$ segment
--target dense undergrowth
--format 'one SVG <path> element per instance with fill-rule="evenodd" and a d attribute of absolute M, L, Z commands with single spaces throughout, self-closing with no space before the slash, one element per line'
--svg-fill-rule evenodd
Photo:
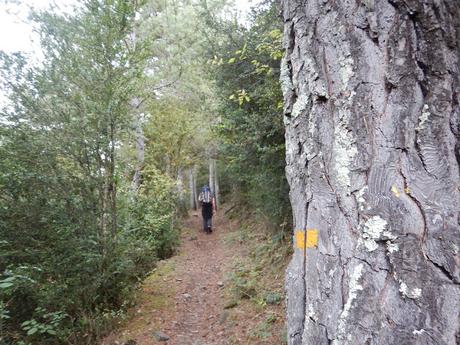
<path fill-rule="evenodd" d="M 1 111 L 0 134 L 0 338 L 0 344 L 95 344 L 102 333 L 108 329 L 113 319 L 120 316 L 129 304 L 132 290 L 158 260 L 172 255 L 179 239 L 174 225 L 177 219 L 178 191 L 174 177 L 149 162 L 142 166 L 142 182 L 139 187 L 133 181 L 136 162 L 135 153 L 127 149 L 133 140 L 131 125 L 134 111 L 131 105 L 144 86 L 142 74 L 150 64 L 153 48 L 144 40 L 128 41 L 137 25 L 135 21 L 141 3 L 120 1 L 86 1 L 72 16 L 46 11 L 32 14 L 41 38 L 45 58 L 42 64 L 32 65 L 23 54 L 1 54 L 1 86 L 10 100 Z"/>
<path fill-rule="evenodd" d="M 94 227 L 87 227 L 66 219 L 71 216 L 56 205 L 61 195 L 47 195 L 47 199 L 56 199 L 53 203 L 33 203 L 29 199 L 21 219 L 23 223 L 14 222 L 21 209 L 3 203 L 1 215 L 2 256 L 0 288 L 2 328 L 1 344 L 94 344 L 99 336 L 109 329 L 113 320 L 119 318 L 130 304 L 133 289 L 154 266 L 157 260 L 172 256 L 178 239 L 174 223 L 176 216 L 171 180 L 157 174 L 149 183 L 150 191 L 143 190 L 134 198 L 128 194 L 120 193 L 119 225 L 116 238 L 109 240 L 101 238 Z M 78 218 L 83 223 L 92 224 L 88 216 L 82 213 Z M 6 196 L 12 200 L 20 200 L 22 196 L 11 193 Z M 37 215 L 31 212 L 36 208 L 41 209 Z M 34 228 L 27 226 L 28 222 L 36 224 Z M 8 231 L 12 227 L 16 232 Z M 97 217 L 92 221 L 97 224 Z"/>
<path fill-rule="evenodd" d="M 222 189 L 240 209 L 248 209 L 265 218 L 265 223 L 280 236 L 287 236 L 290 228 L 291 218 L 289 199 L 289 187 L 284 173 L 285 163 L 284 129 L 282 111 L 282 94 L 279 80 L 280 62 L 282 56 L 281 29 L 282 25 L 277 17 L 280 9 L 277 1 L 266 1 L 252 12 L 252 25 L 247 27 L 231 22 L 213 22 L 210 26 L 223 37 L 227 37 L 217 49 L 209 51 L 210 72 L 216 82 L 218 98 L 218 110 L 221 118 L 219 123 L 214 127 L 217 137 L 222 177 Z"/>

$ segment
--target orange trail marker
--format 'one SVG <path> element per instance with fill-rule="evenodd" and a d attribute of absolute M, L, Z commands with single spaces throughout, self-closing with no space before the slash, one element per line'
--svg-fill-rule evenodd
<path fill-rule="evenodd" d="M 304 249 L 305 247 L 305 231 L 301 230 L 295 232 L 295 244 L 297 249 Z"/>
<path fill-rule="evenodd" d="M 317 248 L 318 244 L 318 230 L 316 229 L 310 229 L 306 230 L 306 242 L 305 239 L 305 231 L 303 230 L 299 230 L 295 232 L 295 236 L 296 248 L 300 249 L 311 248 Z"/>

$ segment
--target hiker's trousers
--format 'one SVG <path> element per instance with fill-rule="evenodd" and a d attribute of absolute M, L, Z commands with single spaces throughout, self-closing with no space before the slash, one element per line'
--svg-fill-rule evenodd
<path fill-rule="evenodd" d="M 208 218 L 203 217 L 203 229 L 205 232 L 208 228 L 212 228 L 212 217 Z"/>

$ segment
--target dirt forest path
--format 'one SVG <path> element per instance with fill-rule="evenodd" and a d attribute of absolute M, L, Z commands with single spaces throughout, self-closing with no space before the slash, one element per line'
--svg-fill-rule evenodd
<path fill-rule="evenodd" d="M 205 234 L 201 229 L 201 215 L 195 211 L 184 221 L 179 252 L 174 258 L 160 262 L 157 268 L 144 282 L 137 298 L 137 303 L 128 321 L 121 325 L 119 330 L 105 339 L 101 345 L 148 345 L 152 344 L 189 345 L 279 344 L 279 340 L 272 341 L 266 337 L 263 341 L 248 340 L 247 335 L 263 315 L 264 313 L 252 312 L 250 308 L 232 308 L 226 297 L 226 277 L 236 255 L 240 255 L 238 248 L 225 243 L 225 238 L 230 232 L 235 231 L 235 224 L 224 218 L 224 212 L 220 211 L 213 219 L 213 234 Z"/>

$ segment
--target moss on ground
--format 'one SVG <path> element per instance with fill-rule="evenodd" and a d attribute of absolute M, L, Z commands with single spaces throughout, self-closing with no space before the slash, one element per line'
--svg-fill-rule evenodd
<path fill-rule="evenodd" d="M 170 282 L 175 279 L 175 258 L 171 258 L 159 262 L 157 266 L 145 279 L 142 284 L 142 288 L 137 292 L 135 307 L 130 311 L 127 319 L 122 326 L 121 337 L 122 342 L 133 338 L 137 334 L 142 332 L 150 328 L 156 328 L 160 326 L 150 316 L 152 310 L 159 311 L 163 313 L 167 313 L 174 312 L 174 299 L 176 292 L 173 285 Z"/>
<path fill-rule="evenodd" d="M 222 238 L 224 245 L 239 248 L 234 256 L 231 269 L 226 278 L 227 282 L 225 293 L 226 304 L 231 305 L 229 321 L 237 324 L 252 314 L 253 324 L 244 331 L 243 339 L 235 340 L 234 344 L 284 344 L 286 339 L 284 309 L 284 294 L 283 279 L 286 266 L 291 253 L 291 244 L 277 240 L 261 224 L 242 225 Z"/>

